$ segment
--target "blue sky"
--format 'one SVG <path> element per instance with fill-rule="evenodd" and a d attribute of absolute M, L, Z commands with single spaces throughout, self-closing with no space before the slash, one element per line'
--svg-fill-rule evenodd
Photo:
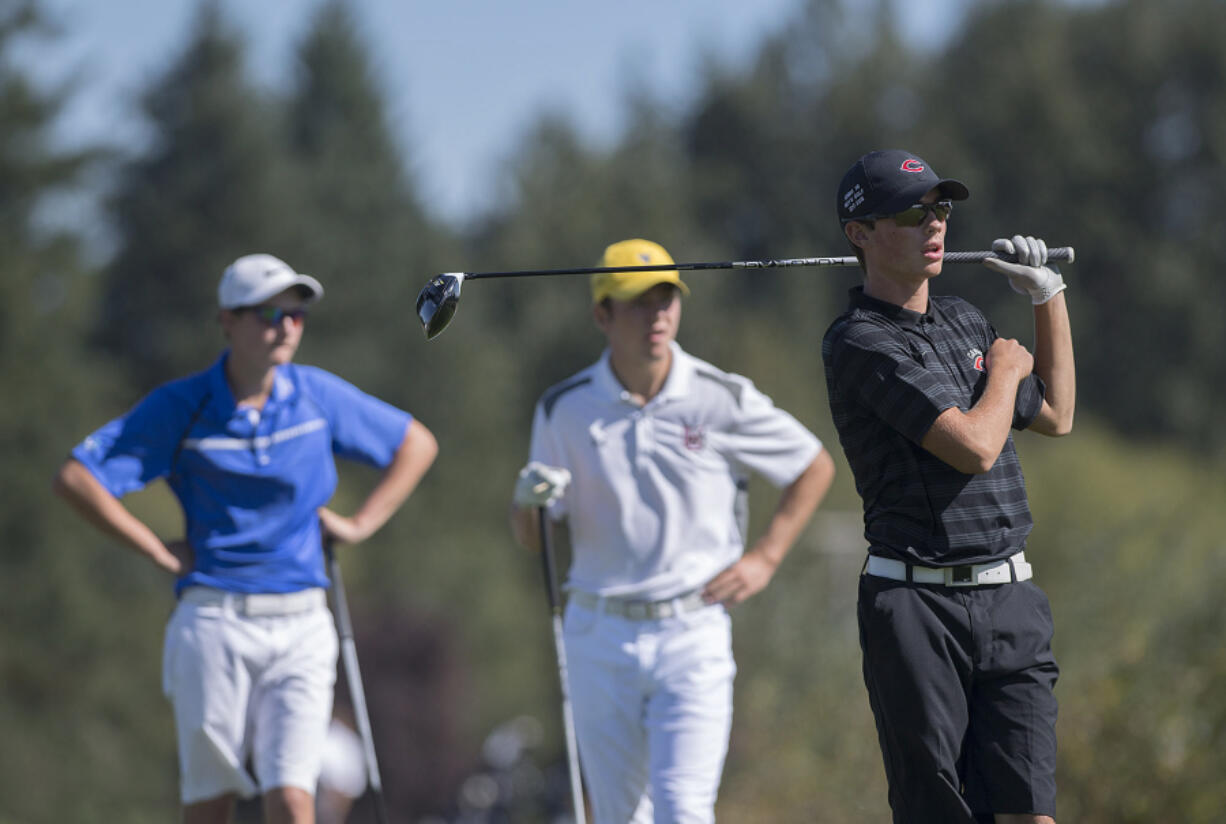
<path fill-rule="evenodd" d="M 800 0 L 351 0 L 387 102 L 391 127 L 413 158 L 413 175 L 436 214 L 459 221 L 491 202 L 501 162 L 527 125 L 544 109 L 565 112 L 589 140 L 610 141 L 620 135 L 623 92 L 630 77 L 650 88 L 659 101 L 683 103 L 694 93 L 703 55 L 713 55 L 730 66 L 744 66 L 765 34 L 779 30 L 797 13 Z M 92 139 L 139 147 L 144 132 L 133 114 L 135 97 L 161 74 L 183 48 L 198 9 L 197 0 L 39 0 L 43 9 L 64 27 L 64 37 L 19 52 L 19 62 L 38 79 L 51 83 L 76 75 L 81 85 L 59 127 L 59 139 L 67 145 Z M 275 88 L 286 84 L 294 50 L 320 0 L 221 0 L 228 18 L 248 39 L 251 72 L 258 82 Z M 901 3 L 907 30 L 930 42 L 967 0 L 940 3 Z"/>

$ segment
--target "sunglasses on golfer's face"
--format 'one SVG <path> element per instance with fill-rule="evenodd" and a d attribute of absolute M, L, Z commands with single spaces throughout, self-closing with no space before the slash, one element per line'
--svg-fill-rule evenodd
<path fill-rule="evenodd" d="M 251 307 L 243 307 L 237 311 L 253 313 L 257 319 L 266 326 L 273 327 L 279 326 L 286 317 L 296 324 L 301 323 L 309 312 L 303 308 L 298 308 L 289 310 L 269 305 L 260 305 Z"/>
<path fill-rule="evenodd" d="M 926 219 L 927 215 L 930 211 L 938 221 L 948 221 L 953 209 L 953 202 L 949 200 L 941 200 L 931 203 L 918 203 L 896 213 L 867 215 L 854 220 L 873 220 L 889 218 L 894 220 L 899 227 L 915 227 L 921 225 Z"/>

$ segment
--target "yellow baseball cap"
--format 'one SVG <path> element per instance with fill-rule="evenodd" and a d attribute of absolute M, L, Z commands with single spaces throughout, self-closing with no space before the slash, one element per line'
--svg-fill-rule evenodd
<path fill-rule="evenodd" d="M 665 283 L 675 284 L 686 296 L 691 292 L 680 278 L 679 272 L 674 269 L 638 272 L 599 273 L 591 276 L 591 289 L 594 303 L 599 303 L 606 298 L 621 300 L 631 300 L 658 284 Z M 674 260 L 662 246 L 651 241 L 635 238 L 614 243 L 606 248 L 598 266 L 603 267 L 615 267 L 674 264 Z"/>

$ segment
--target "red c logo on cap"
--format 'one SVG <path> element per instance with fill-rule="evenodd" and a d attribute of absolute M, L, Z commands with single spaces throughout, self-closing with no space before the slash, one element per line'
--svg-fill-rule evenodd
<path fill-rule="evenodd" d="M 912 173 L 919 173 L 924 171 L 924 167 L 921 162 L 915 159 L 908 159 L 903 162 L 900 168 L 902 171 Z"/>

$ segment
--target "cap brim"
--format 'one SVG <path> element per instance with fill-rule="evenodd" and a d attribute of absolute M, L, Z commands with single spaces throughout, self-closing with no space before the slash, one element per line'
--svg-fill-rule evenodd
<path fill-rule="evenodd" d="M 315 302 L 323 297 L 324 291 L 321 283 L 311 276 L 299 274 L 291 286 L 300 286 L 306 289 L 310 293 L 307 297 L 308 302 Z"/>
<path fill-rule="evenodd" d="M 674 270 L 654 273 L 642 273 L 654 275 L 656 277 L 645 277 L 614 285 L 610 288 L 602 290 L 600 294 L 594 298 L 594 302 L 598 303 L 606 298 L 611 298 L 617 300 L 632 300 L 654 287 L 661 284 L 669 284 L 677 286 L 684 296 L 688 296 L 690 292 L 689 287 L 679 278 L 679 273 Z"/>
<path fill-rule="evenodd" d="M 969 198 L 969 189 L 961 182 L 954 179 L 941 179 L 934 184 L 930 182 L 919 182 L 916 186 L 906 189 L 887 202 L 878 206 L 875 212 L 882 215 L 887 215 L 900 211 L 918 203 L 931 191 L 935 189 L 942 199 L 961 201 Z"/>

